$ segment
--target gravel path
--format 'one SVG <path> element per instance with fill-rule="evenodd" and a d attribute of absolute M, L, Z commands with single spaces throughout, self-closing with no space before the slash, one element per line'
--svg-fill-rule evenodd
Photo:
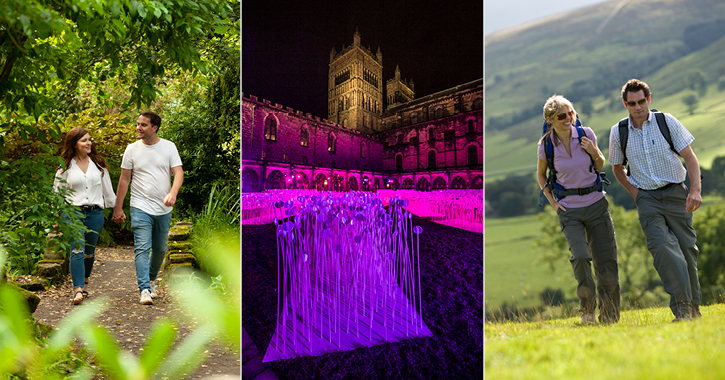
<path fill-rule="evenodd" d="M 156 287 L 159 297 L 154 300 L 154 305 L 140 305 L 134 266 L 132 245 L 113 248 L 97 248 L 96 259 L 90 280 L 86 289 L 90 294 L 88 300 L 101 295 L 108 297 L 108 309 L 95 320 L 116 336 L 116 340 L 123 349 L 138 356 L 146 340 L 147 331 L 155 320 L 166 317 L 176 321 L 178 329 L 177 339 L 182 339 L 190 333 L 196 322 L 189 322 L 174 305 L 165 286 Z M 72 305 L 72 284 L 69 276 L 63 284 L 53 286 L 46 291 L 35 292 L 42 300 L 33 315 L 40 322 L 55 328 L 64 317 L 77 306 Z M 209 346 L 207 350 L 207 359 L 197 370 L 185 379 L 192 379 L 206 378 L 212 376 L 216 378 L 239 379 L 241 368 L 240 355 L 219 342 Z M 99 375 L 98 379 L 105 378 Z"/>

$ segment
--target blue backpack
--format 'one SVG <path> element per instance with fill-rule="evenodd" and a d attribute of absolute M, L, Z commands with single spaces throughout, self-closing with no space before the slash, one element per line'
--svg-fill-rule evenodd
<path fill-rule="evenodd" d="M 606 173 L 597 171 L 595 168 L 594 160 L 590 155 L 591 163 L 589 170 L 597 173 L 597 178 L 595 182 L 592 186 L 586 188 L 568 189 L 557 183 L 556 176 L 556 171 L 554 165 L 554 147 L 550 134 L 544 141 L 546 160 L 547 158 L 548 174 L 546 185 L 541 189 L 540 193 L 539 206 L 543 207 L 545 198 L 544 191 L 545 187 L 550 187 L 551 192 L 558 201 L 569 195 L 585 195 L 597 191 L 603 191 L 603 184 L 608 185 L 612 183 L 606 177 Z M 583 136 L 586 136 L 577 114 L 575 128 L 580 144 Z M 544 120 L 542 136 L 547 131 L 547 122 Z"/>

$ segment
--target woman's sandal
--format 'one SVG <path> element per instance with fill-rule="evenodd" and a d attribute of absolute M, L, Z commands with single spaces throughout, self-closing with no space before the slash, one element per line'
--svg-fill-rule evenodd
<path fill-rule="evenodd" d="M 74 297 L 72 301 L 73 304 L 76 305 L 80 304 L 83 301 L 84 297 L 83 293 L 85 292 L 79 290 L 75 292 Z M 81 296 L 79 299 L 78 294 L 81 294 Z"/>
<path fill-rule="evenodd" d="M 89 297 L 89 293 L 87 291 L 83 290 L 84 291 L 80 291 L 83 293 L 83 297 L 84 299 Z"/>

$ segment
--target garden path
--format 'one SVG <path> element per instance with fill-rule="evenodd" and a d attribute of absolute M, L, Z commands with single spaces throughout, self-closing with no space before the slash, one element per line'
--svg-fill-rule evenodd
<path fill-rule="evenodd" d="M 113 248 L 99 247 L 96 251 L 96 259 L 87 290 L 90 294 L 89 300 L 98 296 L 108 297 L 108 309 L 95 320 L 115 336 L 118 343 L 123 349 L 137 356 L 145 343 L 148 330 L 155 320 L 165 317 L 172 319 L 178 324 L 177 339 L 182 339 L 190 333 L 195 323 L 183 318 L 182 312 L 175 307 L 165 286 L 159 286 L 157 290 L 159 297 L 154 300 L 154 305 L 140 305 L 133 260 L 133 246 L 120 246 Z M 185 379 L 239 379 L 241 370 L 240 354 L 226 347 L 223 342 L 213 342 L 207 349 L 207 360 Z M 35 292 L 42 300 L 33 315 L 39 322 L 55 328 L 64 317 L 77 306 L 72 305 L 72 285 L 69 276 L 65 282 L 51 287 L 45 291 Z"/>

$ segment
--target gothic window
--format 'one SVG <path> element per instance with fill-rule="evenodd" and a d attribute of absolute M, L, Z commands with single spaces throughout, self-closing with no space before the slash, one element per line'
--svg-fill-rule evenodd
<path fill-rule="evenodd" d="M 308 145 L 309 147 L 309 133 L 307 129 L 308 128 L 303 127 L 301 130 L 300 135 L 300 140 L 301 146 L 307 147 Z"/>
<path fill-rule="evenodd" d="M 473 166 L 478 164 L 477 158 L 478 159 L 477 147 L 474 145 L 470 145 L 467 150 L 468 161 L 468 165 Z"/>
<path fill-rule="evenodd" d="M 328 151 L 331 153 L 335 153 L 336 149 L 336 138 L 334 134 L 335 133 L 330 132 L 328 138 Z"/>
<path fill-rule="evenodd" d="M 429 169 L 433 169 L 436 168 L 436 155 L 434 150 L 430 150 L 428 154 L 428 167 Z"/>
<path fill-rule="evenodd" d="M 261 159 L 262 161 L 266 160 L 267 155 L 266 152 L 267 151 L 262 151 L 261 154 Z"/>
<path fill-rule="evenodd" d="M 444 110 L 442 109 L 444 108 L 437 108 L 435 112 L 435 116 L 436 118 L 440 118 L 443 117 Z"/>
<path fill-rule="evenodd" d="M 434 128 L 432 127 L 428 129 L 428 138 L 429 142 L 435 141 L 435 135 Z"/>
<path fill-rule="evenodd" d="M 349 79 L 350 77 L 350 72 L 349 70 L 345 70 L 345 71 L 339 74 L 335 77 L 335 85 L 337 86 L 343 83 Z"/>
<path fill-rule="evenodd" d="M 366 157 L 366 146 L 365 142 L 361 142 L 361 157 L 364 158 Z"/>
<path fill-rule="evenodd" d="M 475 129 L 473 120 L 468 120 L 468 133 L 475 133 Z"/>
<path fill-rule="evenodd" d="M 265 139 L 272 141 L 276 141 L 277 137 L 277 121 L 275 117 L 270 114 L 265 121 L 265 125 L 264 134 Z"/>
<path fill-rule="evenodd" d="M 397 144 L 402 144 L 403 142 L 403 138 L 402 134 L 398 134 L 396 140 L 397 140 Z"/>
<path fill-rule="evenodd" d="M 476 98 L 473 103 L 473 109 L 479 109 L 483 108 L 483 102 L 482 98 Z"/>
<path fill-rule="evenodd" d="M 397 156 L 396 154 L 396 169 L 397 171 L 401 171 L 403 170 L 402 159 L 403 159 L 402 154 L 398 154 Z"/>

